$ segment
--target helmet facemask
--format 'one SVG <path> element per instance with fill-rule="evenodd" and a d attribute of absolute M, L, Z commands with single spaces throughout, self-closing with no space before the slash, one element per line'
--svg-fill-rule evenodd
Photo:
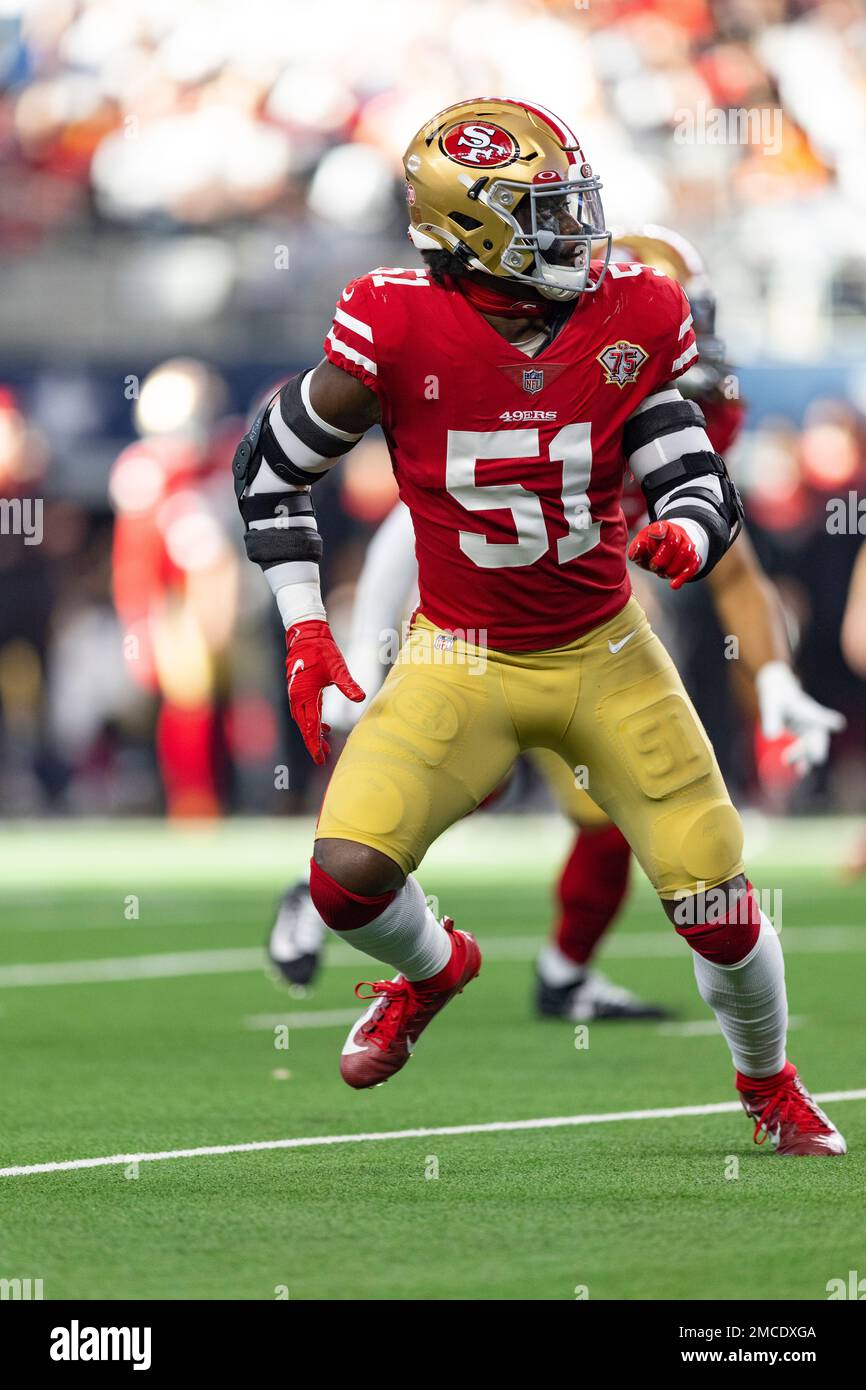
<path fill-rule="evenodd" d="M 478 197 L 511 228 L 513 235 L 502 251 L 501 264 L 509 278 L 533 285 L 544 297 L 568 301 L 581 294 L 596 292 L 604 278 L 610 257 L 612 236 L 605 226 L 598 179 L 590 177 L 529 185 L 505 179 L 495 179 Z M 590 280 L 590 267 L 594 245 L 604 243 L 604 263 L 600 275 Z"/>

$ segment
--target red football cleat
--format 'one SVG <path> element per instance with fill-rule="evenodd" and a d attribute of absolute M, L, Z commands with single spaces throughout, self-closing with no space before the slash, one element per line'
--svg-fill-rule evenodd
<path fill-rule="evenodd" d="M 340 1063 L 341 1076 L 352 1088 L 363 1089 L 382 1084 L 403 1067 L 412 1055 L 418 1038 L 437 1013 L 479 973 L 482 957 L 472 934 L 455 930 L 451 919 L 445 919 L 443 925 L 452 937 L 452 962 L 460 972 L 452 985 L 440 990 L 424 989 L 425 982 L 411 983 L 400 974 L 392 981 L 361 982 L 355 991 L 359 998 L 371 998 L 357 993 L 367 983 L 373 992 L 371 1005 L 353 1026 L 344 1046 Z M 461 953 L 462 962 L 454 960 L 457 952 Z"/>
<path fill-rule="evenodd" d="M 844 1138 L 817 1104 L 801 1082 L 794 1064 L 789 1062 L 780 1074 L 768 1084 L 753 1081 L 738 1073 L 736 1082 L 741 1102 L 746 1112 L 755 1122 L 754 1141 L 761 1145 L 769 1137 L 778 1154 L 783 1156 L 798 1155 L 832 1156 L 846 1154 L 847 1148 Z"/>

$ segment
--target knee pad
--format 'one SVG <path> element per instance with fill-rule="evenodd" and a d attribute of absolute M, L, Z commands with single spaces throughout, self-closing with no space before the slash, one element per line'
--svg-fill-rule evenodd
<path fill-rule="evenodd" d="M 680 849 L 682 863 L 687 873 L 696 880 L 711 885 L 725 881 L 739 872 L 743 847 L 743 830 L 739 815 L 731 803 L 725 800 L 703 805 L 683 830 Z"/>
<path fill-rule="evenodd" d="M 365 926 L 384 911 L 396 896 L 397 890 L 391 890 L 382 894 L 370 896 L 358 895 L 345 888 L 329 875 L 315 860 L 311 858 L 310 871 L 310 894 L 314 907 L 328 927 L 336 931 L 346 931 Z"/>
<path fill-rule="evenodd" d="M 742 872 L 743 829 L 739 816 L 729 800 L 725 797 L 685 805 L 659 819 L 654 825 L 652 835 L 652 853 L 659 875 L 653 879 L 657 889 L 665 898 L 684 892 L 696 891 L 701 887 L 711 888 L 732 878 Z"/>

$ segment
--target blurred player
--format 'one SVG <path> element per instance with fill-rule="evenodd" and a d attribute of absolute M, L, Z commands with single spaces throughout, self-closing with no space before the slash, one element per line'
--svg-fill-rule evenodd
<path fill-rule="evenodd" d="M 236 609 L 238 563 L 223 520 L 224 468 L 227 462 L 214 439 L 214 427 L 224 402 L 224 383 L 212 370 L 196 360 L 172 359 L 155 368 L 143 381 L 134 414 L 140 439 L 122 451 L 111 470 L 110 494 L 116 513 L 112 558 L 114 602 L 124 629 L 124 654 L 132 680 L 159 699 L 156 746 L 167 811 L 171 817 L 213 817 L 220 811 L 218 686 L 221 660 L 231 635 Z"/>
<path fill-rule="evenodd" d="M 559 916 L 550 942 L 537 961 L 536 1005 L 540 1014 L 575 1020 L 664 1018 L 668 1012 L 613 983 L 589 964 L 625 900 L 632 852 L 623 835 L 578 785 L 562 758 L 545 750 L 533 755 L 578 834 L 558 882 Z M 736 637 L 742 661 L 755 682 L 764 736 L 775 740 L 783 731 L 796 736 L 784 756 L 803 772 L 827 758 L 830 731 L 841 728 L 843 717 L 816 704 L 802 689 L 792 670 L 781 603 L 745 535 L 706 577 L 722 632 Z M 672 276 L 684 287 L 692 310 L 701 361 L 678 379 L 681 392 L 701 405 L 712 446 L 721 455 L 734 442 L 744 414 L 741 402 L 726 395 L 731 374 L 715 331 L 715 302 L 700 257 L 687 241 L 667 229 L 649 226 L 637 234 L 616 237 L 613 253 L 618 262 L 648 264 Z M 398 503 L 372 539 L 359 580 L 346 659 L 370 698 L 378 689 L 387 670 L 379 655 L 385 635 L 399 628 L 417 590 L 413 529 L 407 508 Z M 327 928 L 311 902 L 307 879 L 292 886 L 282 899 L 269 942 L 271 960 L 290 984 L 308 985 L 315 973 Z M 353 704 L 331 686 L 324 696 L 324 719 L 336 730 L 349 731 L 367 704 Z M 621 500 L 631 534 L 647 523 L 646 502 L 638 483 L 629 474 Z"/>
<path fill-rule="evenodd" d="M 841 634 L 841 643 L 843 654 L 848 665 L 855 674 L 866 680 L 866 542 L 859 549 L 850 580 Z M 856 877 L 866 873 L 866 833 L 860 835 L 848 868 L 850 873 Z"/>
<path fill-rule="evenodd" d="M 757 1131 L 784 1154 L 844 1153 L 844 1139 L 809 1096 L 785 1055 L 787 1011 L 781 945 L 742 869 L 742 832 L 709 743 L 671 662 L 629 591 L 621 497 L 624 458 L 642 486 L 651 519 L 628 548 L 636 562 L 678 587 L 711 571 L 740 532 L 742 505 L 696 405 L 682 396 L 674 381 L 698 357 L 689 304 L 676 282 L 643 265 L 612 265 L 597 179 L 569 129 L 539 107 L 490 98 L 454 106 L 434 117 L 413 139 L 405 160 L 412 238 L 427 263 L 423 270 L 379 268 L 342 291 L 320 365 L 283 387 L 238 446 L 234 466 L 249 558 L 263 566 L 287 630 L 287 685 L 292 710 L 315 762 L 328 756 L 321 716 L 322 691 L 332 683 L 355 702 L 364 698 L 331 637 L 317 580 L 321 548 L 309 486 L 377 420 L 383 424 L 401 496 L 412 514 L 419 571 L 420 606 L 393 670 L 348 739 L 325 794 L 311 867 L 311 895 L 318 912 L 342 940 L 398 972 L 375 983 L 342 1051 L 341 1075 L 355 1089 L 382 1084 L 406 1064 L 427 1024 L 479 973 L 482 958 L 472 935 L 434 917 L 412 872 L 439 834 L 488 796 L 524 749 L 549 747 L 571 767 L 588 766 L 593 799 L 623 829 L 677 931 L 693 949 L 699 992 L 715 1013 L 734 1060 L 738 1094 Z"/>
<path fill-rule="evenodd" d="M 559 915 L 551 940 L 538 959 L 536 1001 L 539 1013 L 578 1021 L 602 1017 L 657 1017 L 660 1011 L 606 981 L 599 973 L 588 968 L 601 940 L 618 914 L 627 891 L 632 851 L 623 835 L 578 786 L 561 760 L 545 751 L 536 757 L 547 774 L 563 810 L 581 828 L 558 883 Z M 722 632 L 737 639 L 739 656 L 754 684 L 763 736 L 769 740 L 788 739 L 782 757 L 802 775 L 827 759 L 831 734 L 845 726 L 842 715 L 824 708 L 804 692 L 792 668 L 783 610 L 777 592 L 763 571 L 748 538 L 744 534 L 707 577 L 711 600 Z M 680 393 L 699 404 L 713 449 L 723 456 L 738 436 L 744 415 L 743 404 L 729 393 L 733 378 L 715 327 L 716 301 L 701 258 L 688 241 L 669 229 L 649 225 L 635 233 L 620 233 L 615 242 L 614 255 L 629 263 L 640 263 L 671 276 L 683 287 L 689 300 L 700 357 L 679 379 Z M 624 486 L 622 503 L 630 535 L 647 524 L 646 499 L 636 479 L 629 473 Z"/>

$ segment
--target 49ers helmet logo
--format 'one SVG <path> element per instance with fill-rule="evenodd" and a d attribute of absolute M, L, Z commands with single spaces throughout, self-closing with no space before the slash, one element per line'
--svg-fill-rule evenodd
<path fill-rule="evenodd" d="M 500 166 L 510 163 L 519 156 L 519 148 L 514 137 L 500 126 L 479 121 L 463 121 L 452 127 L 440 138 L 440 147 L 448 157 L 464 165 L 487 168 Z"/>

